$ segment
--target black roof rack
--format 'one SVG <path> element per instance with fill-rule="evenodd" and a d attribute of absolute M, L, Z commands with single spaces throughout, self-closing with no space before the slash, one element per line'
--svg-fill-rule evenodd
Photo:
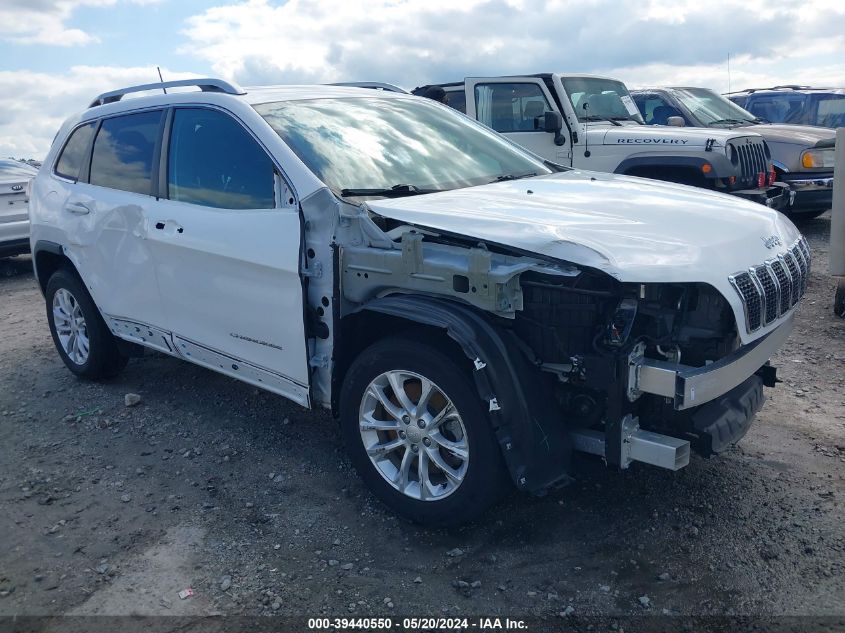
<path fill-rule="evenodd" d="M 194 86 L 205 92 L 218 92 L 236 95 L 247 94 L 243 89 L 235 84 L 220 79 L 208 78 L 196 79 L 180 80 L 132 86 L 100 94 L 89 106 L 89 108 L 119 101 L 127 94 L 159 89 L 164 90 L 168 88 Z"/>
<path fill-rule="evenodd" d="M 784 85 L 779 85 L 771 87 L 761 88 L 751 88 L 725 93 L 726 94 L 733 94 L 748 93 L 750 94 L 761 91 L 788 90 L 825 90 L 828 88 L 823 88 L 803 85 L 791 84 L 786 84 Z"/>

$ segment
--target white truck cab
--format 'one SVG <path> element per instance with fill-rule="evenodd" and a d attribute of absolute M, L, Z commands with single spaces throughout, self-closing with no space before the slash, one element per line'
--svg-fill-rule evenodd
<path fill-rule="evenodd" d="M 776 183 L 769 149 L 760 135 L 748 130 L 693 129 L 670 126 L 645 126 L 641 114 L 623 82 L 613 78 L 579 74 L 544 73 L 524 76 L 470 77 L 459 83 L 439 84 L 447 92 L 447 103 L 543 158 L 564 165 L 598 171 L 653 178 L 708 188 L 741 196 L 777 209 L 788 207 L 790 199 L 789 187 Z"/>

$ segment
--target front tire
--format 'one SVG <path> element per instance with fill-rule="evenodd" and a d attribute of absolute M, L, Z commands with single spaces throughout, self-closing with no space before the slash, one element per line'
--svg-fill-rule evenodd
<path fill-rule="evenodd" d="M 77 276 L 68 270 L 60 269 L 51 276 L 47 284 L 45 296 L 48 322 L 54 343 L 62 360 L 71 372 L 82 377 L 96 379 L 112 376 L 124 368 L 128 360 L 118 349 L 116 340 L 109 330 L 87 290 Z"/>
<path fill-rule="evenodd" d="M 343 437 L 353 464 L 369 488 L 390 508 L 407 519 L 427 526 L 451 526 L 471 521 L 496 501 L 503 492 L 507 478 L 501 453 L 482 403 L 469 377 L 450 357 L 431 345 L 397 337 L 378 342 L 362 352 L 347 371 L 340 398 L 340 413 Z"/>

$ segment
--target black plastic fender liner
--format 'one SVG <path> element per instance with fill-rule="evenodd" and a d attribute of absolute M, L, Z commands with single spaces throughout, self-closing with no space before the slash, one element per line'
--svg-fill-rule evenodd
<path fill-rule="evenodd" d="M 59 257 L 66 258 L 63 248 L 60 244 L 47 240 L 38 240 L 34 245 L 32 249 L 32 258 L 33 272 L 43 296 L 46 288 L 47 279 L 41 279 L 39 275 L 37 262 L 39 258 L 38 255 L 41 253 L 48 253 Z"/>
<path fill-rule="evenodd" d="M 358 311 L 372 311 L 443 329 L 461 348 L 469 360 L 476 387 L 486 409 L 512 478 L 518 489 L 541 495 L 549 488 L 567 482 L 572 446 L 565 422 L 555 404 L 553 393 L 543 388 L 549 378 L 528 361 L 512 332 L 496 327 L 473 309 L 452 301 L 415 295 L 397 295 L 373 300 Z"/>

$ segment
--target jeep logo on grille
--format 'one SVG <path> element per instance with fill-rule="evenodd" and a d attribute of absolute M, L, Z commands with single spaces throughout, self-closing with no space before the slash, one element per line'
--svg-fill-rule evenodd
<path fill-rule="evenodd" d="M 765 237 L 761 238 L 764 244 L 767 249 L 771 249 L 782 244 L 782 242 L 778 236 L 774 235 L 773 236 Z"/>

